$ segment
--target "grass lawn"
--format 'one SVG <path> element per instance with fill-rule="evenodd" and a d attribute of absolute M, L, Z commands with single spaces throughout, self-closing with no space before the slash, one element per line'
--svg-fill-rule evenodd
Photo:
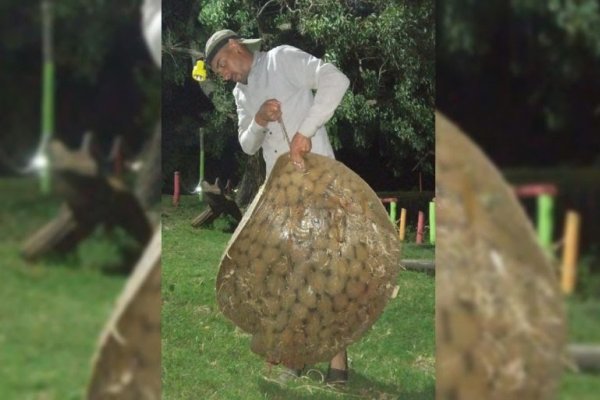
<path fill-rule="evenodd" d="M 278 367 L 269 368 L 263 360 L 249 350 L 250 336 L 240 331 L 218 311 L 215 299 L 215 282 L 221 255 L 230 236 L 221 230 L 228 224 L 224 219 L 216 220 L 214 229 L 195 229 L 190 226 L 191 219 L 203 210 L 196 197 L 184 196 L 178 209 L 172 206 L 170 196 L 163 199 L 162 312 L 162 349 L 163 399 L 173 400 L 178 399 L 356 399 L 433 399 L 435 382 L 434 288 L 434 276 L 416 272 L 402 272 L 398 280 L 400 287 L 399 296 L 390 302 L 382 316 L 368 333 L 358 342 L 349 347 L 351 373 L 349 386 L 339 391 L 320 382 L 328 364 L 319 364 L 304 377 L 281 386 L 272 380 L 280 374 Z M 406 258 L 432 258 L 435 250 L 430 246 L 407 246 L 405 253 Z"/>
<path fill-rule="evenodd" d="M 91 371 L 91 361 L 100 332 L 125 281 L 125 276 L 103 273 L 100 267 L 116 262 L 115 245 L 99 233 L 68 255 L 59 255 L 31 264 L 25 262 L 19 255 L 19 247 L 26 238 L 53 217 L 60 203 L 57 198 L 40 196 L 37 180 L 29 178 L 2 178 L 0 184 L 0 302 L 0 398 L 4 400 L 59 400 L 82 399 Z"/>
<path fill-rule="evenodd" d="M 345 390 L 334 389 L 321 383 L 321 376 L 326 370 L 326 363 L 320 364 L 305 377 L 281 386 L 272 380 L 279 375 L 277 367 L 271 369 L 249 349 L 249 338 L 220 314 L 215 303 L 214 286 L 219 260 L 230 234 L 222 231 L 228 224 L 224 219 L 216 220 L 214 229 L 193 229 L 188 222 L 202 210 L 196 197 L 184 196 L 179 208 L 172 208 L 170 197 L 163 197 L 163 276 L 162 287 L 163 399 L 356 399 L 434 399 L 434 278 L 428 274 L 404 271 L 399 278 L 401 289 L 397 298 L 391 301 L 378 322 L 361 340 L 350 347 L 351 381 Z M 125 276 L 105 273 L 118 264 L 120 248 L 114 241 L 120 241 L 99 231 L 69 255 L 57 255 L 32 264 L 25 263 L 19 255 L 19 247 L 27 237 L 54 216 L 60 202 L 58 198 L 40 196 L 36 179 L 2 178 L 0 182 L 0 355 L 0 399 L 64 400 L 81 399 L 90 374 L 91 360 L 100 332 L 125 281 Z M 585 300 L 574 296 L 567 301 L 570 342 L 600 343 L 600 298 L 592 296 Z M 600 392 L 599 374 L 566 372 L 563 378 L 559 400 L 593 400 Z M 407 245 L 402 253 L 405 258 L 434 258 L 434 247 Z"/>
<path fill-rule="evenodd" d="M 574 343 L 595 343 L 600 345 L 600 296 L 594 299 L 580 300 L 576 298 L 570 298 L 567 302 L 567 308 L 569 327 L 569 342 Z M 576 373 L 572 371 L 567 371 L 563 377 L 560 394 L 560 400 L 594 400 L 599 398 L 600 388 L 600 371 L 593 373 L 589 372 L 585 373 Z"/>

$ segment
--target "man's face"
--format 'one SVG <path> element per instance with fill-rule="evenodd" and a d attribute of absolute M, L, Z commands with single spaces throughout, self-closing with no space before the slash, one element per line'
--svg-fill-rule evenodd
<path fill-rule="evenodd" d="M 235 39 L 230 39 L 227 45 L 224 46 L 214 57 L 211 64 L 211 69 L 225 80 L 246 84 L 252 61 L 251 55 Z"/>

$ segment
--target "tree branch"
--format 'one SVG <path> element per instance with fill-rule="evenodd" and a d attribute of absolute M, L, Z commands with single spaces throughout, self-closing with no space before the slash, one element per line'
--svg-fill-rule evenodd
<path fill-rule="evenodd" d="M 266 8 L 268 5 L 276 1 L 277 0 L 269 0 L 262 6 L 256 15 L 255 19 L 256 18 L 258 19 L 262 13 Z"/>
<path fill-rule="evenodd" d="M 204 53 L 200 51 L 195 49 L 175 46 L 163 45 L 162 48 L 164 52 L 169 53 L 180 53 L 187 54 L 193 57 L 198 58 L 204 58 Z"/>

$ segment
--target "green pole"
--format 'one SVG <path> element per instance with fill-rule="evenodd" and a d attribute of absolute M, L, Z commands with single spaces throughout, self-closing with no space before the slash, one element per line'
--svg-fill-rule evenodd
<path fill-rule="evenodd" d="M 429 203 L 429 225 L 430 229 L 429 230 L 430 242 L 431 244 L 435 244 L 436 236 L 436 231 L 435 210 L 435 201 L 434 203 L 433 201 Z"/>
<path fill-rule="evenodd" d="M 40 189 L 43 194 L 49 194 L 51 186 L 50 162 L 48 158 L 47 150 L 47 146 L 53 134 L 54 126 L 54 68 L 52 46 L 52 12 L 50 0 L 43 0 L 41 4 L 42 19 L 43 61 L 43 86 L 41 110 L 41 129 L 42 141 L 41 155 L 46 160 L 46 164 L 42 167 L 40 175 Z"/>
<path fill-rule="evenodd" d="M 537 226 L 539 241 L 543 247 L 549 250 L 551 249 L 553 228 L 553 216 L 554 200 L 553 196 L 546 194 L 542 194 L 537 197 Z"/>
<path fill-rule="evenodd" d="M 391 201 L 390 206 L 390 220 L 395 227 L 397 216 L 397 202 L 395 201 Z"/>
<path fill-rule="evenodd" d="M 204 150 L 204 130 L 203 128 L 199 128 L 200 145 L 199 178 L 199 183 L 201 183 L 204 179 L 204 161 L 205 157 Z M 203 199 L 203 194 L 201 190 L 199 193 L 199 198 L 201 202 Z"/>

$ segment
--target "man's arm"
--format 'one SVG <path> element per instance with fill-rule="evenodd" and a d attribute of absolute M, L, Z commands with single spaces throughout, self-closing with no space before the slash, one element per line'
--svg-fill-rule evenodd
<path fill-rule="evenodd" d="M 281 70 L 294 85 L 316 90 L 315 99 L 306 117 L 297 131 L 309 139 L 314 136 L 317 130 L 329 120 L 340 103 L 349 85 L 349 79 L 339 70 L 333 64 L 327 63 L 299 49 L 289 46 L 285 46 L 278 55 L 277 63 L 282 66 Z"/>
<path fill-rule="evenodd" d="M 237 93 L 234 93 L 237 108 L 238 122 L 238 139 L 242 149 L 247 154 L 252 155 L 256 153 L 261 147 L 268 130 L 263 126 L 259 125 L 256 121 L 253 115 L 249 114 L 247 110 L 240 104 Z"/>

